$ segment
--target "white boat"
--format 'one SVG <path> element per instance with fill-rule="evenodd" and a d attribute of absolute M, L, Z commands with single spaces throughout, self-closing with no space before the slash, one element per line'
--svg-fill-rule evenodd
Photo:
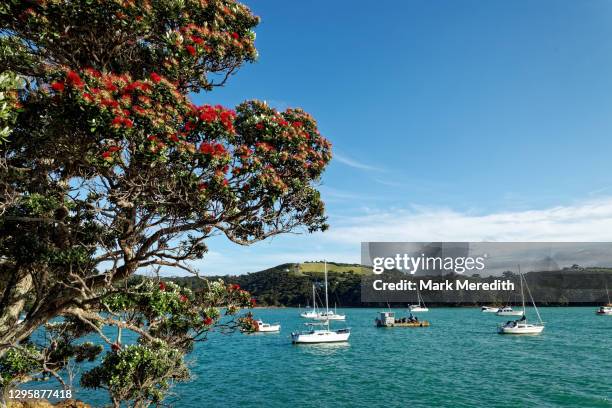
<path fill-rule="evenodd" d="M 313 301 L 313 305 L 312 309 L 308 310 L 307 311 L 300 314 L 301 317 L 311 319 L 315 318 L 320 314 L 317 312 L 316 305 L 316 298 L 315 287 L 314 282 L 312 286 Z"/>
<path fill-rule="evenodd" d="M 418 304 L 409 305 L 408 308 L 410 312 L 425 312 L 429 311 L 421 297 L 419 289 L 419 285 L 417 283 L 417 298 Z"/>
<path fill-rule="evenodd" d="M 279 332 L 281 328 L 281 324 L 273 324 L 265 323 L 261 320 L 256 320 L 257 326 L 257 331 L 260 332 Z"/>
<path fill-rule="evenodd" d="M 344 342 L 348 341 L 350 334 L 350 329 L 346 328 L 337 330 L 331 330 L 329 327 L 329 320 L 328 321 L 317 323 L 305 323 L 310 326 L 323 326 L 323 329 L 315 329 L 307 331 L 292 333 L 292 342 L 295 344 L 306 344 L 325 343 Z"/>
<path fill-rule="evenodd" d="M 343 321 L 346 320 L 346 315 L 340 314 L 338 314 L 336 310 L 332 311 L 330 310 L 328 311 L 323 311 L 319 312 L 316 316 L 311 318 L 311 319 L 320 321 L 329 320 Z"/>
<path fill-rule="evenodd" d="M 482 312 L 485 313 L 494 313 L 498 312 L 500 308 L 498 307 L 482 306 L 481 309 Z"/>
<path fill-rule="evenodd" d="M 518 320 L 508 322 L 498 327 L 498 334 L 529 334 L 536 335 L 541 333 L 544 329 L 544 325 L 534 300 L 532 296 L 526 281 L 520 271 L 520 265 L 519 268 L 519 277 L 521 285 L 522 311 L 522 318 Z M 538 319 L 538 323 L 529 323 L 525 311 L 525 300 L 523 286 L 523 282 L 528 292 Z"/>
<path fill-rule="evenodd" d="M 518 311 L 513 310 L 511 306 L 504 306 L 506 307 L 499 308 L 496 313 L 497 316 L 521 316 L 523 315 L 523 311 L 517 310 Z"/>
<path fill-rule="evenodd" d="M 612 305 L 605 305 L 607 306 L 602 306 L 597 310 L 596 314 L 599 315 L 607 315 L 612 316 Z"/>
<path fill-rule="evenodd" d="M 607 285 L 607 281 L 605 286 L 606 288 L 607 299 L 608 303 L 605 305 L 600 307 L 596 312 L 597 315 L 607 315 L 612 316 L 612 303 L 610 302 L 610 298 Z"/>
<path fill-rule="evenodd" d="M 311 330 L 300 332 L 294 332 L 291 334 L 292 342 L 296 344 L 335 343 L 348 341 L 350 334 L 350 328 L 346 328 L 335 330 L 330 330 L 330 319 L 325 319 L 324 321 L 315 323 L 306 323 L 306 325 L 311 326 Z M 327 268 L 325 262 L 325 304 L 326 309 L 324 313 L 328 316 L 330 315 L 328 296 Z M 314 329 L 315 326 L 319 326 L 324 327 L 321 329 Z"/>

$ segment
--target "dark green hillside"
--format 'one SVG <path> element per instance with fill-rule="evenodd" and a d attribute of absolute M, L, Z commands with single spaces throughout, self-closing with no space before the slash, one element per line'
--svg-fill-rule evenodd
<path fill-rule="evenodd" d="M 323 290 L 323 262 L 307 262 L 299 264 L 295 263 L 279 265 L 269 269 L 244 275 L 207 277 L 209 279 L 222 279 L 228 283 L 234 283 L 249 291 L 261 306 L 304 306 L 312 302 L 312 286 L 313 282 L 317 285 L 319 294 L 318 305 L 322 304 Z M 605 289 L 606 282 L 612 294 L 612 269 L 592 268 L 570 268 L 559 271 L 545 272 L 532 272 L 524 274 L 533 295 L 540 305 L 593 305 L 605 303 L 607 299 Z M 361 306 L 384 307 L 385 303 L 373 304 L 365 304 L 361 302 L 361 278 L 369 279 L 371 275 L 369 268 L 358 265 L 335 263 L 328 263 L 329 293 L 330 306 L 334 305 L 354 307 Z M 451 292 L 430 292 L 424 291 L 422 296 L 429 305 L 476 305 L 487 299 L 486 303 L 499 304 L 509 302 L 516 303 L 520 298 L 520 293 L 494 292 L 480 293 L 463 291 Z M 196 277 L 176 277 L 167 279 L 195 290 L 202 288 L 206 282 Z M 489 277 L 454 275 L 431 277 L 433 281 L 440 282 L 446 279 L 467 278 L 473 282 L 491 282 L 495 278 Z M 518 289 L 518 277 L 510 272 L 506 272 L 503 277 L 512 279 Z M 399 279 L 406 277 L 398 274 Z"/>

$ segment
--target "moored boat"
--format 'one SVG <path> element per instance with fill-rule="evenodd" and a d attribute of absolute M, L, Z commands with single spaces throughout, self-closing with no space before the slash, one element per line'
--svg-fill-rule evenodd
<path fill-rule="evenodd" d="M 513 321 L 509 321 L 498 327 L 498 334 L 529 334 L 536 335 L 541 333 L 544 329 L 544 325 L 534 300 L 526 281 L 520 270 L 520 265 L 519 267 L 519 278 L 521 286 L 521 291 L 522 309 L 521 313 L 522 315 L 521 319 Z M 538 323 L 529 323 L 527 319 L 525 305 L 525 299 L 523 286 L 526 287 L 535 311 L 538 319 Z"/>
<path fill-rule="evenodd" d="M 256 320 L 257 326 L 257 330 L 255 331 L 262 332 L 278 332 L 282 329 L 280 324 L 273 324 L 265 323 L 261 320 Z"/>
<path fill-rule="evenodd" d="M 345 328 L 334 330 L 330 329 L 330 319 L 325 319 L 324 321 L 313 323 L 306 323 L 306 325 L 311 326 L 311 330 L 299 332 L 293 332 L 291 335 L 292 343 L 297 344 L 307 344 L 326 343 L 347 342 L 350 336 L 350 328 Z M 329 309 L 327 270 L 326 262 L 324 265 L 325 287 L 325 307 L 326 309 L 324 313 L 328 316 L 332 313 Z M 322 329 L 314 329 L 315 326 L 322 326 Z"/>
<path fill-rule="evenodd" d="M 429 327 L 430 323 L 427 321 L 420 321 L 417 317 L 412 315 L 412 313 L 407 317 L 400 318 L 396 318 L 395 313 L 390 311 L 386 312 L 379 312 L 379 316 L 375 319 L 375 323 L 376 327 Z"/>
<path fill-rule="evenodd" d="M 418 284 L 417 285 L 417 304 L 409 305 L 408 308 L 410 312 L 428 312 L 429 310 L 426 306 L 420 294 L 420 292 Z"/>
<path fill-rule="evenodd" d="M 605 285 L 605 286 L 607 298 L 607 304 L 600 307 L 596 312 L 597 315 L 608 315 L 612 316 L 612 303 L 610 302 L 610 298 L 607 285 L 607 281 Z"/>
<path fill-rule="evenodd" d="M 599 315 L 607 315 L 612 316 L 612 305 L 608 304 L 609 305 L 601 306 L 596 312 L 596 314 Z"/>
<path fill-rule="evenodd" d="M 515 311 L 511 306 L 505 306 L 503 307 L 498 309 L 496 313 L 497 316 L 522 316 L 524 311 L 518 310 Z"/>

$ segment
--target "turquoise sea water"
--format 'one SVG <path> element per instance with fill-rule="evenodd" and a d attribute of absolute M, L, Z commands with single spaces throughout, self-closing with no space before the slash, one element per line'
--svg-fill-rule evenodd
<path fill-rule="evenodd" d="M 291 345 L 290 332 L 304 328 L 298 309 L 256 309 L 255 314 L 267 322 L 281 322 L 281 333 L 213 335 L 209 341 L 198 345 L 190 359 L 194 381 L 176 386 L 167 402 L 176 407 L 409 407 L 612 407 L 612 316 L 596 316 L 592 308 L 540 308 L 547 327 L 541 336 L 512 336 L 496 334 L 496 325 L 507 319 L 472 308 L 434 308 L 418 316 L 433 323 L 430 328 L 376 328 L 372 325 L 378 309 L 341 309 L 347 316 L 346 326 L 353 328 L 349 344 L 307 345 Z M 76 397 L 99 406 L 108 402 L 104 393 L 76 389 Z M 344 323 L 335 323 L 334 327 L 344 327 Z"/>

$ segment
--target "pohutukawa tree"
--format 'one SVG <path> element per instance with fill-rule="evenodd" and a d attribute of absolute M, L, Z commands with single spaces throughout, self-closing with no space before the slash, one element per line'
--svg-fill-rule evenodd
<path fill-rule="evenodd" d="M 81 379 L 84 386 L 107 388 L 116 406 L 126 400 L 139 407 L 161 400 L 172 381 L 189 378 L 183 359 L 196 341 L 205 339 L 210 330 L 254 329 L 251 317 L 238 312 L 252 304 L 249 294 L 234 286 L 212 281 L 207 291 L 196 293 L 157 281 L 130 278 L 138 272 L 176 267 L 197 274 L 191 262 L 205 256 L 207 238 L 220 233 L 239 245 L 246 245 L 281 233 L 298 230 L 316 231 L 326 229 L 324 209 L 316 184 L 331 157 L 330 144 L 320 133 L 312 116 L 297 108 L 280 112 L 259 101 L 247 101 L 232 109 L 213 104 L 195 105 L 188 95 L 223 85 L 240 66 L 257 58 L 254 29 L 260 20 L 244 5 L 230 0 L 9 0 L 0 4 L 0 68 L 26 80 L 14 101 L 10 134 L 0 142 L 0 385 L 7 389 L 18 381 L 54 377 L 62 381 L 62 369 L 72 361 L 103 359 Z M 121 341 L 121 329 L 134 334 L 138 341 L 130 346 Z M 99 344 L 83 342 L 79 338 L 88 333 L 98 334 Z M 47 331 L 47 343 L 33 341 L 33 332 Z M 107 351 L 100 357 L 105 342 Z"/>

